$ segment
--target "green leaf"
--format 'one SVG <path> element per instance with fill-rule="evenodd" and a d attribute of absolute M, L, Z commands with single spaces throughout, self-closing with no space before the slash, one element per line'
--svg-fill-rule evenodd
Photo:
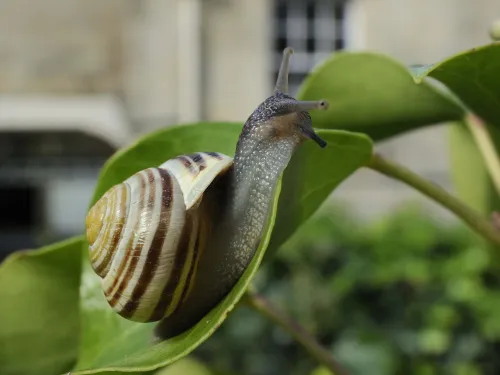
<path fill-rule="evenodd" d="M 83 237 L 77 237 L 33 251 L 29 250 L 17 252 L 8 257 L 0 267 L 0 299 L 2 307 L 0 311 L 0 374 L 7 375 L 54 374 L 67 372 L 74 364 L 77 359 L 79 319 L 78 308 L 80 268 L 80 259 L 79 254 L 82 244 Z"/>
<path fill-rule="evenodd" d="M 456 55 L 436 64 L 427 67 L 416 74 L 416 79 L 421 80 L 428 76 L 434 78 L 445 85 L 472 111 L 485 121 L 498 154 L 500 147 L 500 43 L 497 42 L 469 50 Z M 485 214 L 490 214 L 493 210 L 500 209 L 500 200 L 489 175 L 477 146 L 469 130 L 460 122 L 450 129 L 450 143 L 452 176 L 454 185 L 460 198 L 473 207 Z"/>
<path fill-rule="evenodd" d="M 311 142 L 307 142 L 295 153 L 286 170 L 283 177 L 283 186 L 278 208 L 278 214 L 274 231 L 268 251 L 269 255 L 273 254 L 307 219 L 311 217 L 328 197 L 332 191 L 358 169 L 366 164 L 371 157 L 373 144 L 370 138 L 364 135 L 337 130 L 318 130 L 318 134 L 327 141 L 328 146 L 322 149 Z"/>
<path fill-rule="evenodd" d="M 317 367 L 309 374 L 312 375 L 335 375 L 330 370 L 325 367 L 321 366 Z"/>
<path fill-rule="evenodd" d="M 204 363 L 194 358 L 194 357 L 189 356 L 179 360 L 172 364 L 162 368 L 150 371 L 144 371 L 137 372 L 135 371 L 131 374 L 138 375 L 234 375 L 236 374 L 223 373 L 215 370 L 209 367 Z M 100 373 L 102 375 L 123 375 L 130 374 L 130 372 L 119 372 L 114 371 L 110 372 L 106 372 Z"/>
<path fill-rule="evenodd" d="M 215 371 L 213 371 L 209 368 L 203 363 L 193 358 L 187 357 L 165 368 L 155 372 L 155 375 L 213 375 L 217 375 Z"/>
<path fill-rule="evenodd" d="M 448 332 L 436 329 L 427 328 L 419 332 L 418 337 L 418 344 L 421 350 L 426 353 L 437 355 L 444 353 L 449 348 L 450 344 L 450 336 Z"/>
<path fill-rule="evenodd" d="M 490 215 L 492 211 L 500 209 L 500 198 L 494 186 L 483 158 L 474 139 L 466 125 L 462 122 L 453 125 L 449 130 L 451 175 L 454 188 L 458 196 L 471 207 L 486 215 Z M 496 148 L 498 151 L 500 144 L 500 132 L 490 125 L 486 125 L 489 131 Z"/>
<path fill-rule="evenodd" d="M 311 115 L 315 127 L 327 129 L 342 129 L 365 133 L 377 141 L 414 129 L 437 123 L 461 119 L 465 113 L 462 107 L 434 86 L 421 80 L 417 84 L 408 69 L 399 63 L 386 56 L 372 53 L 361 53 L 341 52 L 335 54 L 315 69 L 302 84 L 297 97 L 303 100 L 327 99 L 330 103 L 330 108 L 326 111 L 312 111 Z"/>
<path fill-rule="evenodd" d="M 500 128 L 500 42 L 490 44 L 475 48 L 462 52 L 443 61 L 428 67 L 415 74 L 417 81 L 421 82 L 426 77 L 431 77 L 441 82 L 457 96 L 467 107 L 478 115 L 485 121 Z"/>
<path fill-rule="evenodd" d="M 89 265 L 86 246 L 84 250 L 84 264 L 81 293 L 82 319 L 82 345 L 76 374 L 87 374 L 108 371 L 148 371 L 165 366 L 187 355 L 209 337 L 222 323 L 239 300 L 257 271 L 269 242 L 274 224 L 280 191 L 284 191 L 286 200 L 292 197 L 298 201 L 297 209 L 291 212 L 299 217 L 293 220 L 292 229 L 282 229 L 288 232 L 280 236 L 281 241 L 292 234 L 293 230 L 315 210 L 340 181 L 365 162 L 371 151 L 371 143 L 367 137 L 342 131 L 320 131 L 330 145 L 323 150 L 311 142 L 303 146 L 291 168 L 287 168 L 284 175 L 292 183 L 302 185 L 298 190 L 280 185 L 263 241 L 250 265 L 230 294 L 199 323 L 183 334 L 155 345 L 150 342 L 155 323 L 147 324 L 129 322 L 112 311 L 105 300 L 100 287 L 100 281 Z M 168 128 L 142 138 L 132 146 L 116 154 L 106 165 L 101 174 L 93 201 L 97 200 L 107 189 L 141 169 L 160 164 L 170 158 L 183 153 L 199 151 L 219 151 L 232 157 L 242 125 L 230 124 L 212 124 L 206 123 Z M 318 167 L 329 172 L 320 174 L 323 178 L 316 177 L 306 180 Z M 291 219 L 280 215 L 280 228 L 285 228 Z M 336 159 L 345 161 L 346 166 L 341 167 Z"/>

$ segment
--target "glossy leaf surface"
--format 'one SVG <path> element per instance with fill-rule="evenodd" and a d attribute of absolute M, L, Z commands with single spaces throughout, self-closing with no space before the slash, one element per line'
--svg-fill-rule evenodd
<path fill-rule="evenodd" d="M 269 250 L 269 256 L 273 253 L 308 219 L 315 213 L 336 187 L 344 181 L 359 168 L 365 165 L 371 157 L 373 144 L 369 137 L 359 134 L 336 130 L 318 130 L 318 134 L 329 143 L 325 149 L 320 149 L 315 143 L 306 143 L 294 155 L 283 177 L 283 186 L 278 209 L 278 215 Z"/>
<path fill-rule="evenodd" d="M 451 175 L 453 184 L 456 194 L 465 202 L 472 207 L 485 215 L 489 215 L 494 210 L 500 209 L 500 199 L 490 177 L 482 156 L 474 139 L 469 129 L 462 122 L 453 125 L 449 130 Z M 500 132 L 492 126 L 488 126 L 491 136 L 498 151 L 500 142 Z"/>
<path fill-rule="evenodd" d="M 413 73 L 419 81 L 428 76 L 439 81 L 451 90 L 456 97 L 461 101 L 473 112 L 483 119 L 489 129 L 490 135 L 498 153 L 500 144 L 500 43 L 497 42 L 465 51 L 436 64 L 424 67 Z M 500 200 L 489 176 L 478 148 L 469 130 L 464 126 L 462 122 L 458 122 L 450 131 L 450 145 L 452 174 L 454 185 L 460 198 L 476 209 L 487 215 L 496 210 L 500 209 Z"/>
<path fill-rule="evenodd" d="M 327 99 L 330 103 L 328 111 L 313 111 L 311 115 L 315 127 L 327 129 L 343 129 L 367 134 L 376 141 L 397 135 L 407 131 L 438 123 L 461 119 L 465 113 L 462 107 L 434 86 L 424 81 L 416 82 L 407 68 L 388 57 L 372 53 L 357 53 L 341 52 L 335 54 L 317 67 L 302 84 L 297 97 L 303 100 Z"/>
<path fill-rule="evenodd" d="M 33 251 L 21 251 L 11 254 L 0 266 L 0 299 L 2 308 L 0 310 L 0 374 L 5 375 L 55 374 L 67 372 L 74 364 L 77 358 L 79 321 L 78 304 L 78 289 L 80 274 L 80 252 L 83 238 L 78 237 Z"/>
<path fill-rule="evenodd" d="M 420 83 L 425 77 L 432 77 L 442 83 L 471 110 L 481 117 L 487 122 L 495 126 L 500 128 L 500 73 L 500 42 L 487 45 L 462 52 L 443 61 L 418 70 L 413 72 L 416 78 Z"/>

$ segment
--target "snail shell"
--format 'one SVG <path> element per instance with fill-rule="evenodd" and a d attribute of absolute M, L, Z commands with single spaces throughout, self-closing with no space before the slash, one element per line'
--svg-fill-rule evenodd
<path fill-rule="evenodd" d="M 158 167 L 139 171 L 123 182 L 114 186 L 90 209 L 86 219 L 86 231 L 92 268 L 101 278 L 105 297 L 111 307 L 123 317 L 133 321 L 142 322 L 158 321 L 170 315 L 180 308 L 188 295 L 198 260 L 202 250 L 202 235 L 199 204 L 205 191 L 216 178 L 226 172 L 232 165 L 233 159 L 223 154 L 212 152 L 202 152 L 189 155 L 181 155 L 169 160 Z"/>

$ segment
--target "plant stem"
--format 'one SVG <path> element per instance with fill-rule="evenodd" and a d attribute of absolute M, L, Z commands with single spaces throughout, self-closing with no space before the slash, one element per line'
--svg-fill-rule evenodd
<path fill-rule="evenodd" d="M 403 182 L 419 191 L 448 209 L 460 218 L 479 234 L 496 245 L 500 245 L 500 234 L 489 221 L 455 197 L 440 187 L 416 174 L 403 166 L 383 158 L 375 153 L 367 166 L 368 167 L 387 176 Z"/>
<path fill-rule="evenodd" d="M 465 119 L 465 123 L 471 132 L 477 144 L 478 148 L 482 155 L 491 178 L 494 186 L 500 195 L 500 163 L 495 146 L 491 138 L 486 125 L 483 121 L 473 114 L 469 114 Z"/>
<path fill-rule="evenodd" d="M 348 375 L 348 373 L 332 356 L 329 351 L 319 344 L 316 339 L 297 322 L 276 308 L 264 297 L 250 290 L 245 295 L 245 303 L 252 308 L 262 314 L 285 330 L 300 344 L 321 364 L 327 368 L 335 375 Z"/>

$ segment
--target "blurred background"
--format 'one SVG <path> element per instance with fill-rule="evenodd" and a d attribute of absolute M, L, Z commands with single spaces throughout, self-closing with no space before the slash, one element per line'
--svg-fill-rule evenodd
<path fill-rule="evenodd" d="M 488 43 L 487 27 L 500 16 L 499 0 L 84 0 L 1 0 L 0 5 L 0 261 L 13 250 L 35 247 L 80 233 L 101 165 L 108 157 L 140 135 L 162 127 L 195 121 L 243 121 L 271 93 L 285 46 L 294 47 L 290 88 L 293 94 L 309 71 L 326 57 L 338 50 L 383 52 L 407 65 L 433 63 L 465 49 Z M 454 223 L 446 212 L 408 188 L 365 169 L 352 176 L 331 197 L 332 206 L 325 207 L 259 275 L 262 287 L 353 367 L 365 366 L 361 374 L 452 374 L 467 375 L 500 373 L 497 337 L 500 333 L 499 300 L 490 286 L 496 282 L 488 272 L 488 260 L 466 230 Z M 225 371 L 237 371 L 249 374 L 307 373 L 315 366 L 289 338 L 260 318 L 242 310 L 195 353 Z M 445 125 L 417 131 L 377 144 L 378 150 L 450 190 Z"/>
<path fill-rule="evenodd" d="M 4 0 L 0 4 L 0 258 L 12 250 L 37 246 L 81 232 L 86 211 L 100 167 L 115 150 L 142 134 L 164 126 L 202 120 L 225 121 L 243 121 L 272 90 L 283 50 L 288 45 L 297 51 L 292 60 L 291 89 L 293 94 L 310 69 L 336 50 L 368 50 L 386 53 L 406 64 L 431 63 L 470 47 L 488 43 L 487 28 L 500 13 L 499 0 L 481 0 L 481 4 L 466 0 L 240 0 Z M 449 188 L 447 151 L 444 128 L 429 128 L 380 144 L 380 151 Z M 352 202 L 359 214 L 371 218 L 410 198 L 421 199 L 404 186 L 363 170 L 344 184 L 331 199 Z M 433 213 L 447 215 L 422 199 Z"/>

